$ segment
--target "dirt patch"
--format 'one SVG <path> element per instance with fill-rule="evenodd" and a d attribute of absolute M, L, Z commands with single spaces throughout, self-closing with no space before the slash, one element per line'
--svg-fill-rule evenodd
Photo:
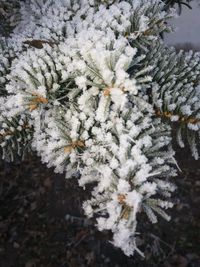
<path fill-rule="evenodd" d="M 127 258 L 120 250 L 116 249 L 109 243 L 110 232 L 99 233 L 94 226 L 95 222 L 85 219 L 81 206 L 82 201 L 87 198 L 88 192 L 78 187 L 76 179 L 65 180 L 64 176 L 53 173 L 53 169 L 48 169 L 35 157 L 31 157 L 22 163 L 9 164 L 1 161 L 0 182 L 0 267 L 80 267 L 84 266 L 95 267 L 180 267 L 200 267 L 200 168 L 199 161 L 195 161 L 189 156 L 188 151 L 177 152 L 182 173 L 175 179 L 178 189 L 176 193 L 176 207 L 171 211 L 172 220 L 168 223 L 161 219 L 157 225 L 143 224 L 146 234 L 140 238 L 141 247 L 145 248 L 146 259 L 142 260 L 139 256 Z M 147 242 L 151 245 L 146 246 Z"/>

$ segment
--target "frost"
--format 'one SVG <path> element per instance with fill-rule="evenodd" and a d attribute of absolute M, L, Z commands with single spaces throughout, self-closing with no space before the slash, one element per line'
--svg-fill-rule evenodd
<path fill-rule="evenodd" d="M 55 173 L 65 173 L 66 178 L 77 177 L 79 186 L 85 188 L 87 184 L 92 184 L 91 194 L 83 204 L 86 216 L 96 218 L 99 231 L 110 230 L 113 235 L 113 245 L 122 249 L 128 257 L 136 252 L 143 255 L 137 246 L 137 224 L 142 223 L 138 218 L 144 211 L 152 223 L 157 223 L 157 213 L 169 221 L 169 217 L 164 210 L 172 207 L 171 195 L 175 188 L 168 178 L 175 176 L 177 166 L 171 146 L 171 123 L 179 124 L 177 139 L 180 146 L 184 146 L 183 131 L 187 129 L 187 137 L 193 156 L 198 158 L 197 143 L 200 124 L 199 88 L 197 84 L 200 72 L 200 58 L 198 54 L 175 52 L 173 48 L 165 47 L 160 37 L 161 33 L 170 30 L 167 21 L 175 12 L 171 10 L 164 12 L 164 5 L 160 0 L 100 1 L 75 0 L 71 1 L 64 0 L 52 1 L 27 0 L 21 1 L 20 16 L 11 35 L 7 39 L 0 38 L 0 142 L 2 157 L 7 160 L 14 160 L 15 155 L 23 157 L 26 150 L 34 150 L 49 167 L 54 167 Z"/>

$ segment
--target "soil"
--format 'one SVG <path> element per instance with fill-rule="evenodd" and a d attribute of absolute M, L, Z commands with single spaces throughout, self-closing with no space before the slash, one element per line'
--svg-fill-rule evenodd
<path fill-rule="evenodd" d="M 161 219 L 158 224 L 154 225 L 145 222 L 141 232 L 145 232 L 138 241 L 146 256 L 143 260 L 138 254 L 128 258 L 118 249 L 114 248 L 109 241 L 111 237 L 109 232 L 98 232 L 95 227 L 95 221 L 85 219 L 81 206 L 81 202 L 86 199 L 89 193 L 78 187 L 76 179 L 65 180 L 64 175 L 55 174 L 52 169 L 47 169 L 36 156 L 31 156 L 22 163 L 10 163 L 0 162 L 0 267 L 200 267 L 200 163 L 191 158 L 187 150 L 178 151 L 177 156 L 182 173 L 174 179 L 177 186 L 175 205 L 171 212 L 172 219 L 169 223 Z"/>

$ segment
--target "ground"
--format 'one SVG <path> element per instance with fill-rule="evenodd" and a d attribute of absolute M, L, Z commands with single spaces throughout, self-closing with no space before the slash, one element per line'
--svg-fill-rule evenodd
<path fill-rule="evenodd" d="M 182 172 L 175 180 L 177 187 L 176 197 L 174 200 L 176 204 L 171 213 L 173 219 L 168 223 L 161 219 L 157 225 L 145 224 L 141 231 L 145 229 L 146 234 L 141 236 L 139 241 L 146 254 L 146 258 L 142 259 L 137 255 L 129 258 L 123 255 L 121 251 L 115 248 L 109 243 L 110 233 L 97 231 L 94 226 L 95 222 L 85 219 L 81 206 L 82 201 L 87 198 L 88 192 L 78 187 L 76 180 L 65 180 L 64 175 L 55 174 L 52 169 L 47 169 L 36 156 L 31 156 L 22 163 L 10 163 L 0 162 L 0 267 L 124 267 L 200 267 L 200 168 L 199 161 L 192 160 L 187 150 L 178 151 L 177 155 Z M 145 246 L 147 241 L 150 246 Z"/>

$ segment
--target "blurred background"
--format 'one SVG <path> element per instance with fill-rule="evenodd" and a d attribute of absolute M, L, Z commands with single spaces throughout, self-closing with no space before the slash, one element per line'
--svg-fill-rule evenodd
<path fill-rule="evenodd" d="M 165 41 L 170 45 L 171 45 L 188 50 L 190 49 L 199 50 L 200 52 L 200 0 L 194 0 L 189 3 L 189 5 L 190 5 L 192 9 L 191 9 L 186 6 L 182 5 L 181 10 L 180 16 L 175 19 L 172 20 L 172 24 L 176 27 L 175 33 L 171 33 L 165 36 Z"/>

